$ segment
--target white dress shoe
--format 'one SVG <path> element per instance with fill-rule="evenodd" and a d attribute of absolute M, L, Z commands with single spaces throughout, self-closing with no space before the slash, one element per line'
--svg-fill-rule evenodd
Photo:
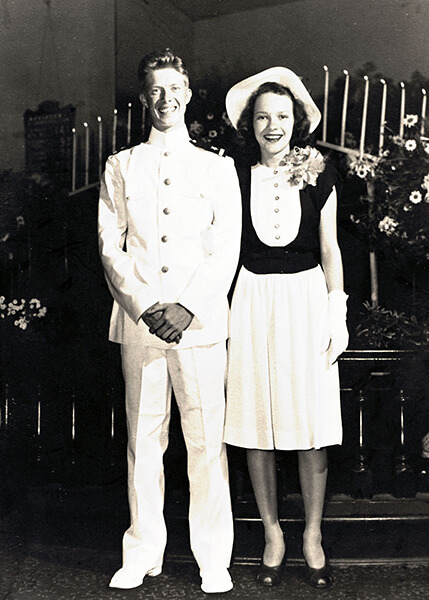
<path fill-rule="evenodd" d="M 154 577 L 162 573 L 162 566 L 156 566 L 142 573 L 138 573 L 126 567 L 123 567 L 114 574 L 109 584 L 109 587 L 120 589 L 132 589 L 141 586 L 146 575 Z"/>
<path fill-rule="evenodd" d="M 227 569 L 219 571 L 200 571 L 200 575 L 202 580 L 201 587 L 202 591 L 206 593 L 222 593 L 230 591 L 233 587 L 233 583 L 231 579 L 230 575 Z"/>

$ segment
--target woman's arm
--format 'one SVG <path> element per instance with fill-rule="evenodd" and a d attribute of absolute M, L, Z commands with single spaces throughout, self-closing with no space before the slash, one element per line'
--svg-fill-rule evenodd
<path fill-rule="evenodd" d="M 321 212 L 319 231 L 322 267 L 324 272 L 328 293 L 328 308 L 326 326 L 328 344 L 326 348 L 328 364 L 333 364 L 341 353 L 348 347 L 348 334 L 346 322 L 347 304 L 347 296 L 343 290 L 343 271 L 341 254 L 337 239 L 337 225 L 336 218 L 337 198 L 335 188 L 329 196 Z"/>
<path fill-rule="evenodd" d="M 336 216 L 337 210 L 337 197 L 335 187 L 327 199 L 321 213 L 319 229 L 319 233 L 321 256 L 321 263 L 325 276 L 328 292 L 335 290 L 343 290 L 344 283 L 343 280 L 343 270 L 341 254 L 337 239 L 337 220 Z"/>

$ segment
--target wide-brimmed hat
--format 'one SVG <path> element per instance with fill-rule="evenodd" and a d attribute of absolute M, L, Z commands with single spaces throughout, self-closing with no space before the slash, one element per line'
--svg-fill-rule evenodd
<path fill-rule="evenodd" d="M 294 72 L 287 68 L 283 67 L 272 67 L 239 82 L 232 87 L 228 92 L 226 96 L 226 108 L 228 116 L 234 128 L 237 128 L 237 124 L 251 94 L 258 89 L 261 84 L 269 82 L 276 82 L 288 88 L 296 99 L 300 100 L 303 104 L 310 123 L 309 133 L 313 132 L 319 123 L 321 118 L 320 112 L 302 81 Z"/>

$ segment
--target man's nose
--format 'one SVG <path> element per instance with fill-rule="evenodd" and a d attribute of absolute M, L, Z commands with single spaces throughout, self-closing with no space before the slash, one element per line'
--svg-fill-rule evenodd
<path fill-rule="evenodd" d="M 170 90 L 166 89 L 162 90 L 162 100 L 167 101 L 167 102 L 172 100 L 173 96 L 173 94 Z"/>

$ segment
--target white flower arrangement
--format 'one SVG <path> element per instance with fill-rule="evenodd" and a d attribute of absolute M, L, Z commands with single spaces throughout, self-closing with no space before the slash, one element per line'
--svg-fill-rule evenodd
<path fill-rule="evenodd" d="M 417 204 L 421 202 L 422 200 L 422 195 L 420 191 L 416 190 L 412 191 L 409 197 L 410 202 L 414 203 L 412 204 Z"/>
<path fill-rule="evenodd" d="M 194 121 L 190 124 L 189 129 L 191 135 L 195 135 L 198 136 L 203 130 L 203 126 L 198 121 Z"/>
<path fill-rule="evenodd" d="M 417 147 L 417 143 L 415 139 L 410 139 L 405 142 L 405 149 L 409 152 L 413 152 Z"/>
<path fill-rule="evenodd" d="M 426 190 L 425 198 L 425 202 L 429 202 L 429 174 L 427 174 L 424 178 L 421 187 Z"/>
<path fill-rule="evenodd" d="M 206 148 L 217 152 L 228 147 L 231 143 L 231 139 L 235 134 L 226 112 L 219 109 L 223 104 L 223 98 L 216 102 L 216 92 L 214 95 L 213 90 L 202 88 L 198 92 L 197 102 L 191 107 L 189 129 L 191 139 L 196 143 Z"/>
<path fill-rule="evenodd" d="M 41 305 L 40 300 L 33 298 L 27 302 L 24 298 L 20 300 L 16 299 L 9 301 L 8 302 L 3 294 L 0 298 L 0 320 L 13 320 L 13 325 L 21 329 L 25 330 L 30 322 L 35 319 L 44 317 L 47 312 L 47 308 Z"/>
<path fill-rule="evenodd" d="M 374 196 L 368 204 L 367 211 L 352 220 L 359 227 L 365 229 L 371 246 L 389 253 L 393 252 L 398 258 L 426 262 L 429 258 L 429 229 L 427 225 L 429 221 L 429 140 L 420 135 L 419 117 L 415 115 L 407 115 L 403 122 L 406 126 L 403 136 L 394 135 L 386 138 L 384 151 L 381 156 L 373 157 L 366 154 L 361 157 L 347 157 L 351 174 L 373 183 Z"/>
<path fill-rule="evenodd" d="M 315 186 L 319 175 L 325 168 L 325 160 L 322 154 L 316 149 L 308 145 L 303 148 L 296 146 L 288 153 L 284 157 L 280 163 L 280 166 L 285 167 L 284 171 L 286 175 L 288 183 L 292 186 L 302 189 L 307 185 Z"/>
<path fill-rule="evenodd" d="M 349 156 L 349 167 L 351 172 L 355 174 L 362 179 L 365 179 L 369 177 L 374 177 L 376 168 L 380 158 L 366 155 L 361 156 L 357 155 L 355 156 Z"/>
<path fill-rule="evenodd" d="M 385 232 L 388 235 L 392 234 L 396 229 L 398 225 L 398 222 L 386 215 L 383 219 L 379 222 L 378 227 L 381 232 Z"/>
<path fill-rule="evenodd" d="M 414 114 L 408 114 L 404 117 L 403 122 L 405 126 L 410 128 L 414 126 L 418 123 L 418 116 Z"/>

